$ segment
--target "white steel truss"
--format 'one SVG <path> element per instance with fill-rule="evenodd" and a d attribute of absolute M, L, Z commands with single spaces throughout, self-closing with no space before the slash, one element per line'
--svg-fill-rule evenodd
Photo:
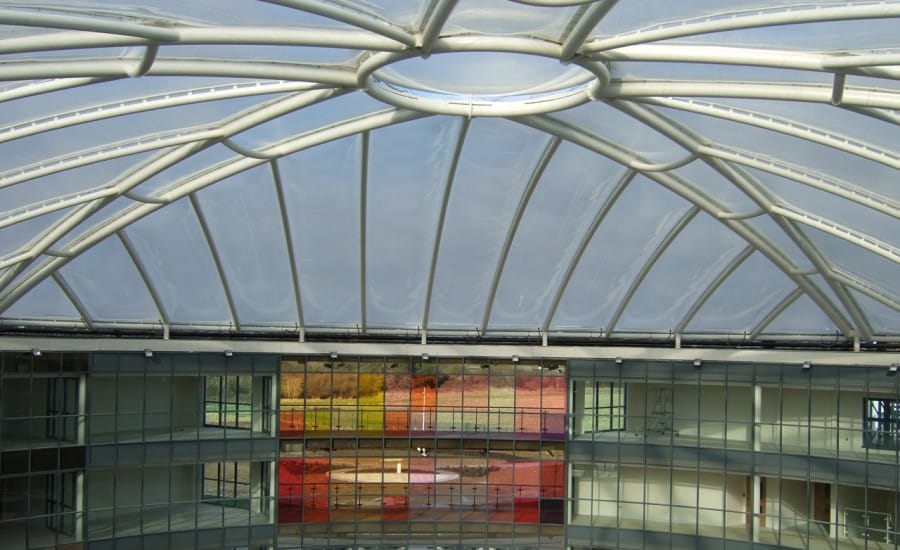
<path fill-rule="evenodd" d="M 691 219 L 703 211 L 747 243 L 699 292 L 675 327 L 657 327 L 643 336 L 675 335 L 678 340 L 708 337 L 690 330 L 707 302 L 756 251 L 795 286 L 755 327 L 743 327 L 742 336 L 756 341 L 802 296 L 807 296 L 846 339 L 900 340 L 900 249 L 889 237 L 900 231 L 900 193 L 894 193 L 900 162 L 896 129 L 900 122 L 900 44 L 878 35 L 849 48 L 731 43 L 729 37 L 743 32 L 823 28 L 858 30 L 900 21 L 900 1 L 787 2 L 773 7 L 710 11 L 687 4 L 651 22 L 608 33 L 607 21 L 638 7 L 632 2 L 520 0 L 527 10 L 572 9 L 553 37 L 529 23 L 486 12 L 485 30 L 459 28 L 457 0 L 427 0 L 416 16 L 396 22 L 374 1 L 268 0 L 269 8 L 331 22 L 327 28 L 281 22 L 236 24 L 190 20 L 112 7 L 99 14 L 77 3 L 63 11 L 32 6 L 0 8 L 0 24 L 16 32 L 0 33 L 0 160 L 0 240 L 21 244 L 0 253 L 0 325 L 54 325 L 47 319 L 6 319 L 5 312 L 49 278 L 82 317 L 77 328 L 98 332 L 118 321 L 91 318 L 91 304 L 68 283 L 61 268 L 106 238 L 117 239 L 135 266 L 159 318 L 120 323 L 132 327 L 163 327 L 164 333 L 196 324 L 167 312 L 158 289 L 179 281 L 153 281 L 146 266 L 154 259 L 142 256 L 128 238 L 128 226 L 187 196 L 212 256 L 231 318 L 209 323 L 210 330 L 283 331 L 283 321 L 251 326 L 240 322 L 226 266 L 210 234 L 197 192 L 236 174 L 267 163 L 277 197 L 276 217 L 284 234 L 292 287 L 281 290 L 293 304 L 296 334 L 302 343 L 309 331 L 352 330 L 374 335 L 413 328 L 427 342 L 438 268 L 460 269 L 443 243 L 460 167 L 469 161 L 463 146 L 472 133 L 471 118 L 497 115 L 526 127 L 544 141 L 542 151 L 521 174 L 522 194 L 508 199 L 512 214 L 495 254 L 480 319 L 459 334 L 561 338 L 554 324 L 577 270 L 586 269 L 585 253 L 630 182 L 639 174 L 689 203 L 685 216 L 672 228 L 657 227 L 656 248 L 643 253 L 641 265 L 606 326 L 583 326 L 572 332 L 630 338 L 616 328 L 639 288 Z M 369 327 L 367 309 L 373 215 L 369 171 L 377 160 L 368 144 L 380 129 L 431 116 L 460 118 L 440 197 L 435 197 L 436 215 L 419 233 L 430 245 L 422 282 L 424 309 L 397 327 Z M 310 327 L 305 317 L 287 186 L 283 157 L 360 135 L 358 248 L 359 278 L 347 292 L 360 295 L 360 317 L 334 327 Z M 584 234 L 569 236 L 572 253 L 558 268 L 544 318 L 523 320 L 520 332 L 492 327 L 490 314 L 508 276 L 504 268 L 530 212 L 547 208 L 532 194 L 563 141 L 614 161 L 627 171 L 597 210 Z M 681 125 L 665 113 L 707 117 L 738 132 L 751 127 L 838 153 L 872 169 L 840 175 L 794 158 L 789 149 L 774 155 L 716 140 Z M 442 91 L 450 76 L 427 68 L 472 53 L 510 61 L 560 62 L 561 72 L 518 93 L 471 92 L 487 75 L 452 63 L 467 92 Z M 754 170 L 786 179 L 878 216 L 876 229 L 782 197 L 753 177 Z M 853 137 L 826 116 L 811 124 L 766 109 L 783 102 L 813 102 L 879 126 L 879 136 Z M 207 124 L 185 119 L 165 132 L 125 126 L 150 112 L 162 119 L 201 107 L 219 113 Z M 730 208 L 689 177 L 700 167 L 743 200 L 741 208 Z M 652 144 L 604 135 L 605 119 L 588 120 L 612 108 L 631 126 L 620 134 L 662 136 Z M 136 78 L 166 83 L 159 91 L 115 97 L 103 85 Z M 280 128 L 275 139 L 251 131 L 298 114 L 311 121 L 309 130 Z M 809 238 L 815 231 L 854 251 L 852 274 L 832 250 Z M 859 295 L 875 300 L 895 317 L 886 335 Z M 782 239 L 802 254 L 800 261 L 752 224 L 757 219 L 773 224 Z M 105 175 L 97 181 L 56 190 L 54 182 L 79 175 L 78 168 Z M 733 69 L 733 78 L 697 77 L 697 63 Z M 686 66 L 685 78 L 641 74 L 648 64 L 674 72 Z M 388 69 L 406 71 L 424 87 L 390 81 Z M 234 156 L 205 165 L 195 165 L 211 147 Z M 51 144 L 38 160 L 16 153 L 27 145 Z M 226 99 L 257 103 L 229 113 Z M 140 188 L 153 177 L 166 180 L 155 192 Z M 754 108 L 730 106 L 727 99 L 754 99 Z M 340 110 L 344 101 L 365 106 L 351 115 Z M 107 207 L 122 197 L 131 201 L 114 212 Z M 110 176 L 106 171 L 131 159 L 139 159 Z M 492 185 L 488 166 L 479 185 Z M 76 138 L 89 130 L 94 134 L 83 144 Z M 424 157 L 420 171 L 427 174 L 431 160 Z"/>

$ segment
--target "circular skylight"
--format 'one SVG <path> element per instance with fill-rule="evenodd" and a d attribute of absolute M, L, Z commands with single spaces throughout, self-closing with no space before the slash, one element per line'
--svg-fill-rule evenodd
<path fill-rule="evenodd" d="M 558 111 L 576 106 L 596 98 L 600 89 L 609 81 L 609 74 L 603 63 L 563 64 L 556 59 L 529 54 L 487 51 L 462 51 L 432 55 L 428 58 L 414 57 L 393 61 L 389 55 L 374 63 L 385 63 L 371 72 L 366 80 L 367 91 L 377 99 L 396 106 L 441 114 L 469 116 L 517 116 Z"/>

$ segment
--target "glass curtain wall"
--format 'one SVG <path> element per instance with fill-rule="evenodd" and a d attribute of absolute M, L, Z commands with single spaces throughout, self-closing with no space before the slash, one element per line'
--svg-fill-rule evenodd
<path fill-rule="evenodd" d="M 630 362 L 606 362 L 571 365 L 573 440 L 570 444 L 572 526 L 591 526 L 581 537 L 617 538 L 616 546 L 645 543 L 647 533 L 662 533 L 672 545 L 682 536 L 751 541 L 792 548 L 893 548 L 899 541 L 897 530 L 900 480 L 894 404 L 900 398 L 897 376 L 886 368 L 748 364 Z"/>
<path fill-rule="evenodd" d="M 564 519 L 566 392 L 565 370 L 561 364 L 470 359 L 293 357 L 282 360 L 280 416 L 281 456 L 279 467 L 279 538 L 281 545 L 320 546 L 342 541 L 447 544 L 450 537 L 460 543 L 515 536 L 539 545 L 543 537 L 561 536 Z"/>

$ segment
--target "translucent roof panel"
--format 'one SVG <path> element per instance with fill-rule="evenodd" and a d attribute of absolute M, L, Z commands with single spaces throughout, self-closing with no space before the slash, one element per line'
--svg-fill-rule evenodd
<path fill-rule="evenodd" d="M 157 290 L 164 308 L 170 318 L 189 323 L 198 322 L 214 323 L 223 326 L 235 323 L 234 315 L 230 312 L 227 299 L 214 257 L 191 202 L 185 198 L 159 209 L 129 226 L 126 233 L 141 260 L 150 282 Z"/>
<path fill-rule="evenodd" d="M 66 283 L 77 296 L 90 317 L 89 321 L 141 321 L 160 323 L 163 319 L 146 284 L 124 245 L 118 237 L 114 236 L 102 241 L 69 263 L 59 271 Z"/>
<path fill-rule="evenodd" d="M 602 205 L 608 200 L 611 192 L 627 173 L 624 167 L 581 147 L 563 142 L 556 150 L 546 169 L 540 176 L 511 241 L 490 313 L 489 328 L 529 327 L 534 329 L 543 325 L 556 293 L 582 239 L 588 231 Z"/>
<path fill-rule="evenodd" d="M 653 256 L 655 251 L 678 222 L 689 210 L 689 205 L 649 180 L 639 175 L 619 196 L 591 239 L 575 269 L 552 321 L 551 328 L 576 330 L 586 327 L 593 330 L 606 330 L 614 318 L 619 307 L 628 297 L 629 290 Z"/>
<path fill-rule="evenodd" d="M 461 125 L 459 119 L 434 117 L 382 129 L 371 133 L 366 191 L 366 297 L 367 325 L 379 327 L 418 327 L 424 309 L 436 230 L 434 220 L 439 216 L 453 158 L 454 145 L 458 138 Z M 397 277 L 398 271 L 406 276 Z"/>
<path fill-rule="evenodd" d="M 740 237 L 729 231 L 722 231 L 718 221 L 705 214 L 700 214 L 691 220 L 659 257 L 636 290 L 617 328 L 624 331 L 641 331 L 654 330 L 661 326 L 668 326 L 674 330 L 691 306 L 744 247 L 745 243 Z"/>
<path fill-rule="evenodd" d="M 797 288 L 796 284 L 759 252 L 755 252 L 734 269 L 733 273 L 723 281 L 706 300 L 687 325 L 687 331 L 712 332 L 725 329 L 732 332 L 750 334 L 755 330 L 767 315 L 774 311 L 778 304 Z"/>
<path fill-rule="evenodd" d="M 474 120 L 468 132 L 456 172 L 440 244 L 440 254 L 436 267 L 430 324 L 441 327 L 480 327 L 499 255 L 521 195 L 547 142 L 546 137 L 526 127 L 497 119 Z"/>
<path fill-rule="evenodd" d="M 360 229 L 362 140 L 354 137 L 341 140 L 285 157 L 278 161 L 296 262 L 304 321 L 310 325 L 348 324 L 355 325 L 361 323 L 361 262 Z"/>
<path fill-rule="evenodd" d="M 197 193 L 197 203 L 208 225 L 210 243 L 219 254 L 230 294 L 240 322 L 250 324 L 282 323 L 292 325 L 299 323 L 297 300 L 289 298 L 294 294 L 283 220 L 271 169 L 267 164 L 234 175 L 218 184 L 204 189 Z"/>
<path fill-rule="evenodd" d="M 0 331 L 54 328 L 100 334 L 109 331 L 327 337 L 339 333 L 365 337 L 566 339 L 591 337 L 642 342 L 679 338 L 686 342 L 900 340 L 900 70 L 900 6 L 895 2 L 728 0 L 621 2 L 367 0 L 244 2 L 149 0 L 74 0 L 64 3 L 17 0 L 5 3 L 0 33 Z"/>

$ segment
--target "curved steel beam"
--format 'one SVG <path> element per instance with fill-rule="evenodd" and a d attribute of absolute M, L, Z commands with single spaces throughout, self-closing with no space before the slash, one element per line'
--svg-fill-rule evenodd
<path fill-rule="evenodd" d="M 706 163 L 742 191 L 768 213 L 773 221 L 793 240 L 819 272 L 824 275 L 830 286 L 844 307 L 850 314 L 856 324 L 855 331 L 848 323 L 841 312 L 831 302 L 830 298 L 822 293 L 819 288 L 804 277 L 794 279 L 803 290 L 811 292 L 810 296 L 841 330 L 846 336 L 858 336 L 857 329 L 864 334 L 868 324 L 863 315 L 851 300 L 845 299 L 847 295 L 843 289 L 830 275 L 830 265 L 814 246 L 785 219 L 771 212 L 777 201 L 759 182 L 733 165 L 716 158 L 702 157 Z M 646 124 L 691 150 L 699 151 L 699 144 L 706 141 L 662 114 L 646 106 L 616 101 L 613 106 Z"/>
<path fill-rule="evenodd" d="M 74 88 L 90 84 L 106 82 L 111 79 L 99 77 L 82 77 L 69 79 L 63 78 L 45 81 L 33 82 L 17 86 L 0 91 L 0 103 L 11 101 L 18 99 L 35 96 L 47 93 Z"/>
<path fill-rule="evenodd" d="M 218 130 L 208 132 L 203 136 L 191 136 L 197 139 L 184 145 L 190 148 L 197 146 L 189 155 L 208 146 L 215 140 L 238 133 L 272 119 L 284 113 L 318 101 L 326 99 L 340 92 L 336 90 L 321 90 L 323 91 L 303 93 L 273 101 L 231 117 L 224 122 Z M 37 257 L 42 252 L 63 235 L 58 228 L 70 227 L 68 219 L 64 218 L 49 230 L 42 239 L 25 254 L 0 260 L 0 267 L 21 263 Z M 119 194 L 127 195 L 131 189 L 140 184 L 143 180 L 126 177 L 120 181 L 111 183 L 107 187 L 116 189 Z M 70 215 L 81 220 L 112 199 L 108 198 L 88 204 L 88 209 Z M 138 197 L 134 200 L 157 204 L 166 204 L 170 201 L 164 197 Z M 137 169 L 136 173 L 145 173 L 149 177 L 156 174 Z M 7 280 L 0 280 L 1 289 Z M 176 156 L 176 163 L 184 159 Z M 164 153 L 161 158 L 166 158 L 169 153 Z M 148 164 L 155 165 L 155 159 Z M 22 265 L 16 270 L 22 270 Z"/>
<path fill-rule="evenodd" d="M 567 28 L 562 37 L 562 47 L 559 60 L 566 63 L 572 60 L 586 39 L 604 16 L 617 4 L 618 0 L 602 0 L 581 7 L 571 19 Z"/>
<path fill-rule="evenodd" d="M 269 163 L 272 171 L 286 245 L 286 250 L 292 277 L 292 284 L 298 319 L 299 328 L 302 341 L 305 330 L 304 326 L 305 324 L 302 305 L 299 274 L 290 222 L 290 218 L 284 192 L 284 187 L 279 167 L 277 161 L 274 160 Z"/>
<path fill-rule="evenodd" d="M 633 169 L 629 169 L 612 190 L 598 211 L 584 235 L 570 261 L 552 301 L 542 325 L 542 334 L 546 335 L 567 287 L 583 255 L 597 230 L 610 210 L 633 179 L 638 173 Z M 561 134 L 553 134 L 558 136 Z"/>
<path fill-rule="evenodd" d="M 797 207 L 780 204 L 775 204 L 769 209 L 770 213 L 814 228 L 865 249 L 895 263 L 900 265 L 900 249 L 870 235 L 860 232 Z"/>
<path fill-rule="evenodd" d="M 613 333 L 624 311 L 655 264 L 673 241 L 687 226 L 701 210 L 700 207 L 695 204 L 688 210 L 668 232 L 664 238 L 660 242 L 642 267 L 638 274 L 632 281 L 632 283 L 617 307 L 606 329 L 607 337 Z"/>
<path fill-rule="evenodd" d="M 428 277 L 426 295 L 423 314 L 422 330 L 427 332 L 429 321 L 432 296 L 437 264 L 447 210 L 453 184 L 464 144 L 470 124 L 470 119 L 462 118 L 461 124 L 449 169 L 442 199 L 440 212 L 437 220 Z"/>
<path fill-rule="evenodd" d="M 832 86 L 828 84 L 792 83 L 770 83 L 748 82 L 647 80 L 614 80 L 606 87 L 600 90 L 598 94 L 602 98 L 617 99 L 659 97 L 709 97 L 782 100 L 821 103 L 831 105 L 832 95 Z M 900 92 L 884 89 L 868 88 L 852 86 L 844 89 L 842 105 L 895 110 L 900 109 Z"/>
<path fill-rule="evenodd" d="M 833 264 L 820 251 L 807 235 L 798 228 L 795 221 L 786 217 L 776 216 L 774 220 L 808 257 L 819 273 L 823 275 L 826 282 L 856 325 L 860 336 L 866 339 L 872 339 L 872 331 L 871 324 L 866 315 L 853 297 L 842 284 L 840 280 L 834 277 Z"/>
<path fill-rule="evenodd" d="M 178 30 L 169 27 L 157 25 L 146 25 L 120 20 L 106 18 L 59 14 L 33 10 L 0 9 L 0 24 L 44 28 L 85 31 L 142 38 L 156 42 L 172 42 L 178 40 Z"/>
<path fill-rule="evenodd" d="M 0 229 L 39 217 L 43 215 L 67 208 L 117 195 L 116 190 L 109 188 L 100 188 L 92 190 L 54 197 L 53 199 L 34 204 L 26 205 L 0 214 Z"/>
<path fill-rule="evenodd" d="M 630 45 L 712 33 L 754 28 L 821 22 L 900 17 L 900 5 L 880 3 L 876 4 L 851 4 L 832 6 L 811 3 L 802 7 L 792 6 L 729 12 L 710 16 L 706 15 L 691 19 L 675 20 L 636 31 L 607 38 L 600 38 L 586 43 L 583 49 L 585 53 L 594 53 Z"/>
<path fill-rule="evenodd" d="M 280 98 L 226 119 L 218 130 L 205 132 L 201 135 L 179 138 L 179 142 L 188 141 L 185 145 L 188 149 L 179 148 L 178 151 L 193 151 L 189 155 L 210 145 L 212 141 L 224 135 L 232 135 L 267 121 L 282 114 L 328 98 L 342 92 L 338 90 L 321 90 L 311 92 L 299 93 L 286 98 Z M 54 225 L 35 243 L 31 245 L 28 251 L 0 260 L 0 268 L 16 265 L 15 269 L 4 275 L 0 281 L 0 288 L 25 268 L 27 263 L 46 251 L 50 246 L 70 229 L 113 199 L 116 194 L 128 195 L 130 190 L 144 180 L 129 179 L 127 174 L 124 180 L 107 185 L 102 189 L 115 189 L 115 194 L 107 195 L 104 190 L 102 196 L 88 203 L 83 203 L 85 207 L 78 210 Z M 166 204 L 170 201 L 163 197 L 135 197 L 134 200 L 156 204 Z M 142 168 L 133 170 L 142 174 Z M 185 158 L 176 156 L 177 162 Z M 169 153 L 164 153 L 161 158 L 166 158 Z M 155 159 L 148 164 L 154 165 Z"/>
<path fill-rule="evenodd" d="M 883 109 L 860 107 L 848 106 L 842 104 L 841 108 L 861 114 L 889 124 L 900 125 L 900 115 L 896 114 L 895 112 Z"/>
<path fill-rule="evenodd" d="M 408 111 L 388 110 L 371 114 L 300 135 L 268 148 L 263 152 L 269 153 L 278 152 L 283 156 L 317 145 L 366 131 L 429 116 L 426 114 Z M 259 165 L 263 160 L 241 157 L 218 166 L 214 169 L 176 183 L 155 197 L 172 202 L 228 177 Z M 160 208 L 162 204 L 149 203 L 136 205 L 124 211 L 116 218 L 88 230 L 67 245 L 65 252 L 76 256 L 109 235 L 129 225 Z M 20 296 L 67 262 L 71 258 L 50 258 L 11 287 L 5 287 L 0 295 L 0 313 Z M 90 213 L 85 213 L 65 219 L 63 224 L 55 227 L 28 253 L 33 259 L 64 235 Z M 133 174 L 120 185 L 128 190 L 150 176 L 142 177 Z M 14 274 L 3 273 L 6 280 L 0 283 L 0 289 L 20 272 L 12 269 Z M 152 163 L 154 168 L 164 165 L 165 161 L 158 159 Z M 210 143 L 190 144 L 202 149 Z M 144 174 L 153 169 L 146 168 L 136 172 Z M 93 207 L 98 203 L 93 203 L 85 207 Z M 23 264 L 18 264 L 17 269 L 21 270 Z M 185 153 L 178 149 L 175 154 Z"/>
<path fill-rule="evenodd" d="M 366 296 L 367 280 L 367 271 L 366 267 L 367 257 L 367 201 L 369 158 L 369 131 L 363 131 L 362 136 L 360 170 L 360 202 L 359 237 L 360 247 L 359 251 L 360 267 L 360 308 L 361 329 L 364 335 L 367 328 L 367 300 Z"/>
<path fill-rule="evenodd" d="M 796 288 L 791 292 L 774 307 L 751 331 L 750 336 L 750 340 L 756 340 L 765 328 L 770 324 L 791 305 L 804 293 L 801 288 Z"/>
<path fill-rule="evenodd" d="M 104 145 L 94 149 L 78 151 L 68 155 L 17 168 L 0 174 L 0 188 L 71 169 L 138 153 L 200 141 L 215 140 L 228 140 L 226 145 L 232 145 L 243 154 L 265 159 L 261 153 L 238 146 L 227 138 L 297 109 L 346 93 L 345 90 L 329 88 L 321 89 L 315 87 L 309 91 L 298 93 L 266 102 L 229 117 L 220 122 L 218 127 L 206 127 L 191 130 L 179 129 L 166 134 L 138 138 L 132 141 Z"/>
<path fill-rule="evenodd" d="M 124 247 L 147 289 L 156 308 L 160 316 L 160 319 L 164 327 L 170 326 L 171 320 L 164 303 L 143 262 L 124 229 L 115 233 Z"/>
<path fill-rule="evenodd" d="M 62 275 L 58 271 L 53 274 L 52 278 L 63 292 L 68 299 L 78 312 L 87 328 L 92 330 L 93 326 L 92 319 L 84 305 Z"/>
<path fill-rule="evenodd" d="M 39 118 L 23 120 L 0 128 L 0 143 L 6 142 L 59 129 L 67 128 L 82 124 L 138 113 L 206 102 L 271 94 L 280 94 L 313 90 L 320 88 L 317 84 L 286 82 L 243 82 L 224 85 L 199 87 L 137 97 L 89 106 L 84 106 L 77 109 L 55 113 Z"/>
<path fill-rule="evenodd" d="M 335 3 L 329 3 L 312 0 L 263 0 L 269 3 L 275 4 L 315 14 L 367 30 L 390 38 L 411 47 L 416 45 L 415 37 L 404 28 L 386 20 L 364 12 L 345 7 Z"/>
<path fill-rule="evenodd" d="M 408 45 L 386 37 L 358 30 L 274 27 L 234 26 L 206 26 L 202 27 L 177 27 L 178 40 L 166 42 L 167 45 L 234 45 L 261 46 L 265 45 L 302 46 L 380 51 L 400 51 L 406 49 Z M 147 46 L 158 42 L 145 38 L 74 30 L 64 31 L 47 34 L 0 39 L 0 54 L 15 54 L 90 48 Z"/>
<path fill-rule="evenodd" d="M 813 298 L 819 306 L 845 334 L 852 334 L 852 327 L 843 315 L 817 287 L 797 273 L 797 267 L 770 241 L 743 220 L 720 215 L 729 212 L 727 208 L 698 189 L 691 183 L 670 173 L 664 172 L 649 172 L 644 175 L 692 203 L 699 206 L 764 254 L 770 261 Z M 581 145 L 625 166 L 629 166 L 635 159 L 634 155 L 619 148 L 600 137 L 548 116 L 527 116 L 516 120 L 542 131 L 550 132 L 574 143 Z M 696 149 L 696 143 L 686 135 L 680 135 L 675 131 L 676 142 L 683 145 Z"/>
<path fill-rule="evenodd" d="M 518 203 L 517 208 L 511 221 L 498 259 L 487 300 L 481 325 L 481 333 L 486 332 L 499 282 L 503 272 L 510 248 L 515 237 L 520 223 L 532 195 L 545 170 L 555 153 L 562 140 L 558 136 L 553 136 L 549 140 L 535 166 Z"/>
<path fill-rule="evenodd" d="M 529 54 L 558 60 L 562 50 L 560 44 L 546 40 L 521 36 L 504 36 L 463 35 L 439 38 L 434 41 L 432 53 L 477 52 L 489 52 Z M 357 87 L 365 88 L 372 73 L 387 65 L 415 57 L 417 53 L 414 49 L 400 52 L 378 52 L 364 60 L 359 66 L 356 73 Z M 573 77 L 572 81 L 588 81 L 592 75 L 598 82 L 598 88 L 606 87 L 610 80 L 609 70 L 604 62 L 586 58 L 579 58 L 572 61 L 586 70 L 585 75 Z"/>
<path fill-rule="evenodd" d="M 65 235 L 98 210 L 112 201 L 114 197 L 105 198 L 78 206 L 75 211 L 65 217 L 46 231 L 32 244 L 28 250 L 17 255 L 0 260 L 0 268 L 14 267 L 0 275 L 0 289 L 3 289 L 33 261 Z M 209 142 L 192 142 L 167 151 L 155 158 L 115 180 L 110 186 L 116 188 L 121 184 L 120 192 L 127 191 L 141 182 L 209 145 Z"/>
<path fill-rule="evenodd" d="M 872 54 L 864 52 L 843 51 L 839 53 L 785 50 L 762 48 L 727 46 L 674 44 L 643 44 L 627 46 L 593 54 L 593 58 L 617 62 L 647 62 L 700 63 L 763 67 L 775 69 L 788 69 L 823 72 L 841 71 L 842 73 L 867 75 L 866 67 L 897 65 L 897 54 L 889 53 Z"/>
<path fill-rule="evenodd" d="M 231 289 L 224 268 L 220 255 L 213 239 L 205 216 L 195 192 L 188 195 L 190 203 L 200 225 L 202 234 L 212 256 L 226 299 L 235 329 L 239 331 L 241 327 Z"/>
<path fill-rule="evenodd" d="M 147 76 L 203 76 L 249 78 L 311 82 L 338 87 L 353 87 L 356 82 L 354 70 L 346 67 L 282 62 L 271 62 L 228 60 L 202 60 L 157 58 L 147 72 Z M 0 81 L 87 77 L 106 78 L 134 77 L 142 64 L 143 58 L 124 59 L 116 58 L 87 59 L 46 61 L 21 61 L 7 62 L 0 65 Z"/>
<path fill-rule="evenodd" d="M 873 192 L 839 179 L 810 171 L 805 168 L 789 164 L 770 157 L 766 157 L 747 151 L 733 149 L 720 144 L 699 146 L 698 152 L 707 157 L 713 157 L 735 164 L 742 165 L 788 179 L 847 200 L 895 218 L 900 218 L 900 204 L 895 200 Z"/>
<path fill-rule="evenodd" d="M 838 267 L 833 267 L 834 276 L 846 286 L 863 294 L 889 308 L 900 313 L 900 297 L 895 296 L 887 292 L 882 288 L 875 288 L 870 284 L 856 276 Z"/>
<path fill-rule="evenodd" d="M 133 141 L 123 142 L 80 151 L 65 156 L 48 159 L 50 164 L 36 163 L 22 167 L 17 171 L 8 171 L 0 175 L 0 188 L 19 184 L 42 177 L 110 160 L 161 149 L 166 149 L 200 141 L 216 140 L 221 133 L 216 129 L 200 128 L 190 131 L 182 130 L 148 138 L 142 137 Z"/>
<path fill-rule="evenodd" d="M 745 124 L 808 141 L 900 170 L 900 155 L 895 151 L 833 132 L 823 128 L 811 126 L 785 118 L 746 109 L 699 100 L 672 98 L 650 98 L 642 102 L 693 113 L 700 114 L 735 123 Z"/>
<path fill-rule="evenodd" d="M 724 282 L 730 276 L 755 252 L 755 248 L 748 245 L 739 253 L 728 264 L 704 290 L 700 296 L 696 299 L 682 319 L 676 326 L 674 330 L 675 334 L 679 335 L 683 333 L 685 329 L 708 300 Z"/>
<path fill-rule="evenodd" d="M 450 16 L 457 3 L 457 0 L 433 0 L 426 12 L 425 18 L 419 42 L 419 49 L 423 57 L 428 57 L 447 20 Z"/>

